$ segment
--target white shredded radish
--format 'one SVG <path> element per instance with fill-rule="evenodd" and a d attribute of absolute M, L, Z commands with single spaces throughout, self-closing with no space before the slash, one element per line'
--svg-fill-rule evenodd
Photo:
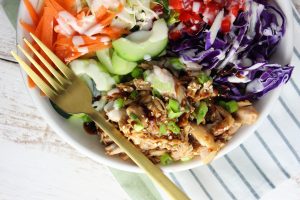
<path fill-rule="evenodd" d="M 101 42 L 105 43 L 106 42 L 110 42 L 111 40 L 109 37 L 105 36 L 101 38 L 100 41 Z"/>
<path fill-rule="evenodd" d="M 104 27 L 100 24 L 97 24 L 87 30 L 84 34 L 88 36 L 90 36 L 101 33 Z"/>
<path fill-rule="evenodd" d="M 217 34 L 220 29 L 221 25 L 224 15 L 224 10 L 223 10 L 219 12 L 214 21 L 209 31 L 210 33 L 210 39 L 211 44 L 213 44 L 216 38 Z"/>
<path fill-rule="evenodd" d="M 109 91 L 107 93 L 108 96 L 111 96 L 116 93 L 119 93 L 121 91 L 117 88 L 113 88 L 115 89 L 112 89 Z"/>
<path fill-rule="evenodd" d="M 228 81 L 232 83 L 247 83 L 251 81 L 248 77 L 244 77 L 240 78 L 235 76 L 230 76 L 229 78 L 228 76 Z"/>
<path fill-rule="evenodd" d="M 193 4 L 192 11 L 196 13 L 199 13 L 200 7 L 200 2 L 193 2 Z"/>
<path fill-rule="evenodd" d="M 76 46 L 84 45 L 84 41 L 82 37 L 80 36 L 73 36 L 72 41 L 72 43 Z"/>

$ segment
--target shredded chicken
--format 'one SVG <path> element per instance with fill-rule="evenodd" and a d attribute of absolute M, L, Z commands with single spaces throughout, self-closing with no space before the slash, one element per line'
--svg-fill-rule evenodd
<path fill-rule="evenodd" d="M 138 148 L 154 163 L 159 163 L 161 155 L 168 154 L 175 161 L 189 159 L 199 156 L 202 162 L 208 163 L 214 158 L 217 153 L 232 137 L 238 130 L 241 126 L 254 123 L 258 117 L 258 113 L 249 101 L 243 101 L 237 102 L 238 108 L 237 112 L 231 113 L 219 105 L 215 99 L 217 96 L 217 92 L 214 88 L 211 80 L 201 84 L 196 80 L 197 72 L 189 72 L 185 75 L 179 75 L 179 73 L 173 73 L 175 84 L 176 95 L 163 94 L 159 95 L 154 94 L 150 83 L 141 78 L 122 83 L 116 85 L 116 89 L 109 91 L 105 97 L 109 100 L 104 107 L 108 119 Z M 108 155 L 118 155 L 123 159 L 128 159 L 128 156 L 98 127 L 98 132 L 101 141 L 105 146 L 105 150 Z M 168 107 L 168 103 L 171 98 L 175 99 L 179 103 L 181 113 L 176 117 L 170 119 L 170 107 Z M 206 102 L 208 110 L 200 124 L 197 124 L 197 116 L 195 113 L 201 101 Z M 140 63 L 140 67 L 147 70 L 153 70 L 153 64 L 158 65 L 159 63 L 153 61 Z M 116 109 L 113 102 L 118 98 L 124 99 L 123 107 Z M 178 130 L 176 131 L 167 126 L 171 123 Z M 131 96 L 134 91 L 136 96 Z"/>

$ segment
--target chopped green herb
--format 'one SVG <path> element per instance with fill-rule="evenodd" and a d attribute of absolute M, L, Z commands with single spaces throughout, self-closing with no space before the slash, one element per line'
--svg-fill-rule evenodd
<path fill-rule="evenodd" d="M 167 128 L 165 124 L 160 124 L 160 127 L 159 128 L 160 134 L 165 135 L 167 134 Z"/>
<path fill-rule="evenodd" d="M 169 61 L 170 64 L 174 69 L 179 70 L 184 69 L 185 66 L 184 65 L 180 60 L 179 58 L 171 58 Z"/>
<path fill-rule="evenodd" d="M 87 123 L 88 122 L 92 122 L 91 118 L 86 114 L 81 113 L 79 114 L 74 114 L 69 118 L 72 119 L 79 119 L 83 121 L 81 122 Z"/>
<path fill-rule="evenodd" d="M 164 13 L 169 14 L 170 10 L 169 8 L 169 4 L 168 0 L 156 0 L 154 1 L 162 5 L 164 9 Z"/>
<path fill-rule="evenodd" d="M 133 113 L 130 113 L 129 117 L 133 120 L 136 121 L 138 120 L 139 122 L 139 119 L 137 115 Z"/>
<path fill-rule="evenodd" d="M 196 108 L 198 109 L 196 109 L 194 114 L 197 121 L 198 126 L 203 120 L 208 111 L 208 107 L 206 103 L 204 102 L 200 102 L 199 106 Z"/>
<path fill-rule="evenodd" d="M 180 128 L 175 122 L 171 121 L 169 123 L 168 121 L 167 127 L 172 133 L 176 134 L 180 133 Z"/>
<path fill-rule="evenodd" d="M 135 67 L 131 73 L 131 76 L 134 78 L 138 78 L 143 76 L 143 70 L 141 68 L 137 67 L 136 68 Z"/>
<path fill-rule="evenodd" d="M 227 110 L 228 112 L 233 113 L 237 111 L 238 109 L 238 103 L 236 101 L 232 100 L 231 100 L 227 102 L 223 101 L 219 101 L 218 104 Z"/>
<path fill-rule="evenodd" d="M 184 162 L 188 161 L 192 159 L 191 157 L 184 157 L 180 159 L 182 160 L 180 161 Z"/>
<path fill-rule="evenodd" d="M 134 122 L 136 122 L 133 127 L 135 131 L 140 131 L 144 129 L 144 127 L 141 122 L 137 115 L 133 113 L 130 113 L 129 116 Z"/>
<path fill-rule="evenodd" d="M 173 99 L 170 99 L 168 103 L 166 109 L 167 107 L 168 113 L 168 117 L 172 119 L 177 118 L 183 114 L 182 110 L 181 112 L 180 110 L 180 106 L 179 102 Z"/>
<path fill-rule="evenodd" d="M 115 100 L 114 103 L 114 108 L 117 109 L 122 109 L 120 108 L 124 107 L 124 99 L 120 98 L 119 98 Z"/>
<path fill-rule="evenodd" d="M 135 91 L 132 91 L 129 97 L 130 99 L 135 100 L 136 100 L 136 99 L 138 96 L 138 91 L 134 90 Z"/>
<path fill-rule="evenodd" d="M 172 10 L 170 13 L 169 17 L 167 22 L 169 26 L 170 26 L 180 21 L 179 18 L 179 13 L 175 11 Z"/>
<path fill-rule="evenodd" d="M 178 112 L 176 113 L 171 110 L 169 111 L 168 112 L 168 116 L 170 119 L 174 119 L 179 117 L 184 113 L 182 112 Z"/>
<path fill-rule="evenodd" d="M 161 94 L 155 89 L 152 89 L 152 96 L 154 96 L 160 98 L 161 98 Z"/>
<path fill-rule="evenodd" d="M 172 110 L 174 112 L 179 112 L 180 110 L 180 106 L 179 102 L 173 99 L 170 99 L 167 105 L 167 109 Z"/>
<path fill-rule="evenodd" d="M 211 77 L 206 74 L 207 73 L 202 72 L 198 75 L 198 79 L 199 83 L 203 84 L 212 79 L 211 78 Z"/>
<path fill-rule="evenodd" d="M 142 124 L 138 123 L 133 125 L 135 126 L 133 127 L 135 131 L 140 131 L 144 129 L 144 126 Z"/>
<path fill-rule="evenodd" d="M 163 154 L 160 158 L 160 163 L 163 165 L 167 165 L 171 163 L 172 163 L 173 160 L 171 156 L 167 153 Z"/>

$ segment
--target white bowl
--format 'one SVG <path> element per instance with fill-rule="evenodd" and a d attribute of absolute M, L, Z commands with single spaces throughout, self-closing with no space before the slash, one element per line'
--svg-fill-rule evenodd
<path fill-rule="evenodd" d="M 112 157 L 105 154 L 103 146 L 99 141 L 97 136 L 92 136 L 85 133 L 80 122 L 73 122 L 71 123 L 60 116 L 51 106 L 48 99 L 41 96 L 39 91 L 36 89 L 29 89 L 29 92 L 36 106 L 42 114 L 45 119 L 54 131 L 68 143 L 83 154 L 100 163 L 122 170 L 134 172 L 143 172 L 138 167 L 130 162 L 126 162 L 116 157 Z M 223 156 L 238 146 L 243 142 L 254 132 L 269 113 L 274 103 L 279 96 L 281 88 L 277 88 L 254 104 L 260 114 L 258 122 L 250 126 L 246 126 L 242 127 L 223 149 L 217 154 L 216 159 Z M 286 32 L 273 58 L 273 60 L 281 64 L 286 64 L 290 63 L 293 47 L 293 18 L 291 5 L 288 1 L 274 0 L 282 10 L 286 17 L 287 21 Z M 188 162 L 180 162 L 172 164 L 168 166 L 160 166 L 166 172 L 172 172 L 186 170 L 202 165 L 199 159 L 196 158 Z M 19 19 L 22 19 L 26 21 L 31 21 L 22 2 L 19 8 Z M 17 41 L 22 44 L 22 37 L 29 37 L 18 24 L 17 31 Z M 33 4 L 37 6 L 40 0 L 32 0 Z M 27 78 L 26 74 L 23 71 L 24 80 L 28 79 Z"/>

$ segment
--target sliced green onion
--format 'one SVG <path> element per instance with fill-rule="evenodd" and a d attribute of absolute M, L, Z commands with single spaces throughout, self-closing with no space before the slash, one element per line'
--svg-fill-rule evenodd
<path fill-rule="evenodd" d="M 183 162 L 186 162 L 192 159 L 191 157 L 185 157 L 181 158 L 182 163 Z"/>
<path fill-rule="evenodd" d="M 168 118 L 173 119 L 180 117 L 183 113 L 184 112 L 176 112 L 176 113 L 171 110 L 169 111 L 168 112 Z"/>
<path fill-rule="evenodd" d="M 133 125 L 135 126 L 133 127 L 135 131 L 140 131 L 144 129 L 144 126 L 142 124 L 138 123 Z"/>
<path fill-rule="evenodd" d="M 81 121 L 85 123 L 92 122 L 91 118 L 87 115 L 83 113 L 79 113 L 81 114 L 74 114 L 69 118 L 72 119 L 78 119 L 83 120 Z"/>
<path fill-rule="evenodd" d="M 180 110 L 180 106 L 179 102 L 173 99 L 170 99 L 167 105 L 167 109 L 172 110 L 174 112 L 179 112 Z"/>
<path fill-rule="evenodd" d="M 167 20 L 168 25 L 172 25 L 178 22 L 179 22 L 179 13 L 177 12 L 171 11 L 168 21 Z"/>
<path fill-rule="evenodd" d="M 198 76 L 198 80 L 200 84 L 203 84 L 212 79 L 211 78 L 211 77 L 206 74 L 207 73 L 201 72 Z"/>
<path fill-rule="evenodd" d="M 168 117 L 172 119 L 177 118 L 184 113 L 180 111 L 180 106 L 179 102 L 173 99 L 170 99 L 166 107 L 168 111 Z"/>
<path fill-rule="evenodd" d="M 144 127 L 141 122 L 137 115 L 133 113 L 130 113 L 129 116 L 132 120 L 136 122 L 133 127 L 135 131 L 140 131 L 144 129 Z"/>
<path fill-rule="evenodd" d="M 198 126 L 203 120 L 208 111 L 208 107 L 206 103 L 204 102 L 200 102 L 200 103 L 196 110 L 195 111 L 195 117 L 197 121 Z"/>
<path fill-rule="evenodd" d="M 138 91 L 134 90 L 135 91 L 132 91 L 129 97 L 130 99 L 135 100 L 136 100 L 136 99 L 138 96 Z"/>
<path fill-rule="evenodd" d="M 113 105 L 115 109 L 122 109 L 120 108 L 124 107 L 124 99 L 120 98 L 119 98 L 114 101 L 114 105 Z"/>
<path fill-rule="evenodd" d="M 160 98 L 161 98 L 161 94 L 155 89 L 152 89 L 152 96 L 154 96 Z"/>
<path fill-rule="evenodd" d="M 179 58 L 171 58 L 169 61 L 171 66 L 175 69 L 178 70 L 184 69 L 185 66 L 184 65 L 180 60 Z"/>
<path fill-rule="evenodd" d="M 166 135 L 167 133 L 167 126 L 164 124 L 160 124 L 159 130 L 161 135 Z"/>
<path fill-rule="evenodd" d="M 180 132 L 180 128 L 175 122 L 171 121 L 169 123 L 168 121 L 167 127 L 171 132 L 175 134 L 179 134 Z"/>
<path fill-rule="evenodd" d="M 136 68 L 135 67 L 131 73 L 131 76 L 134 78 L 138 78 L 143 76 L 143 70 L 141 68 L 137 67 Z"/>
<path fill-rule="evenodd" d="M 129 116 L 132 120 L 137 121 L 138 120 L 139 122 L 139 119 L 137 115 L 133 113 L 130 113 Z"/>
<path fill-rule="evenodd" d="M 237 111 L 238 109 L 238 103 L 236 101 L 232 100 L 227 102 L 223 101 L 219 101 L 218 104 L 227 110 L 228 112 L 233 113 Z"/>
<path fill-rule="evenodd" d="M 172 163 L 173 159 L 172 158 L 168 153 L 164 153 L 160 158 L 160 163 L 163 165 L 167 165 L 171 163 Z"/>

